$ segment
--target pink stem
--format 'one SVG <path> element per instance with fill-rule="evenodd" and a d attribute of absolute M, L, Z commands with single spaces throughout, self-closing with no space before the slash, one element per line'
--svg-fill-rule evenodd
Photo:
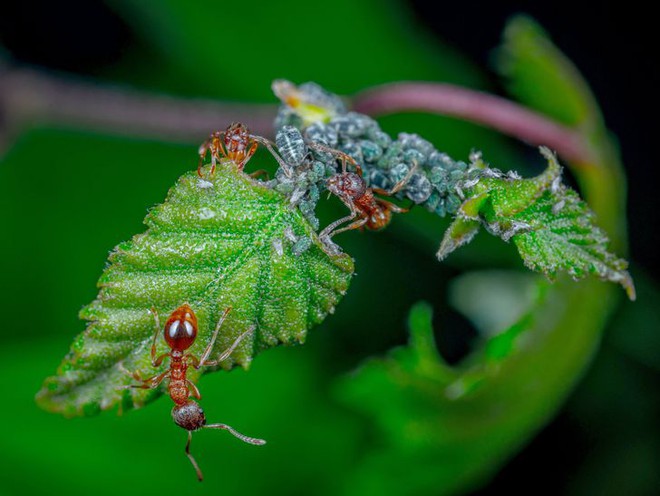
<path fill-rule="evenodd" d="M 357 95 L 353 101 L 353 108 L 358 112 L 376 116 L 391 113 L 414 110 L 448 115 L 489 127 L 533 145 L 546 145 L 568 160 L 580 164 L 591 163 L 591 152 L 577 132 L 542 115 L 503 98 L 448 84 L 403 82 L 383 85 L 365 91 Z"/>
<path fill-rule="evenodd" d="M 5 131 L 16 135 L 25 125 L 38 124 L 61 125 L 135 137 L 157 139 L 186 143 L 200 143 L 213 131 L 223 129 L 230 123 L 236 121 L 245 123 L 254 134 L 269 136 L 273 134 L 273 123 L 277 110 L 277 104 L 265 104 L 228 103 L 202 99 L 188 99 L 163 95 L 155 95 L 114 85 L 106 85 L 65 76 L 49 74 L 37 70 L 6 68 L 0 67 L 0 128 L 4 120 Z"/>

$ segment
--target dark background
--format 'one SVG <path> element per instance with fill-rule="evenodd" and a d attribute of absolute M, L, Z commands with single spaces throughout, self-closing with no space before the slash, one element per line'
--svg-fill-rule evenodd
<path fill-rule="evenodd" d="M 530 14 L 548 31 L 555 42 L 575 63 L 590 84 L 601 106 L 608 126 L 619 139 L 628 177 L 630 249 L 635 274 L 643 271 L 657 279 L 660 274 L 660 261 L 657 256 L 658 210 L 652 202 L 656 197 L 657 161 L 657 89 L 660 85 L 655 17 L 633 2 L 602 2 L 596 6 L 572 2 L 426 2 L 417 0 L 408 3 L 418 24 L 480 65 L 489 65 L 492 48 L 498 44 L 505 21 L 513 14 L 523 12 Z M 635 411 L 640 408 L 658 412 L 658 376 L 653 370 L 637 364 L 620 355 L 614 338 L 608 335 L 591 371 L 560 414 L 520 453 L 516 456 L 481 494 L 528 494 L 530 480 L 534 482 L 534 494 L 562 494 L 568 480 L 602 462 L 600 471 L 612 471 L 620 468 L 611 455 L 619 453 L 622 466 L 629 453 L 625 448 L 635 444 L 641 436 L 658 436 L 658 421 L 654 423 L 655 431 L 642 431 L 636 423 Z M 0 10 L 0 41 L 15 63 L 39 66 L 93 77 L 122 60 L 127 51 L 149 51 L 141 37 L 100 0 L 47 2 L 25 0 L 21 2 L 4 2 Z M 602 404 L 597 392 L 605 380 L 602 371 L 611 365 L 634 371 L 632 380 L 639 388 L 644 399 L 634 403 L 623 397 L 620 404 Z M 242 63 L 258 63 L 258 56 L 247 55 L 236 62 L 238 69 Z M 649 486 L 637 488 L 633 482 L 627 486 L 631 494 L 645 494 Z M 493 73 L 491 85 L 503 91 Z M 640 472 L 653 469 L 653 465 L 639 467 Z M 622 472 L 622 477 L 629 478 L 634 471 Z M 657 328 L 659 322 L 648 322 L 649 326 Z M 627 387 L 631 384 L 624 381 L 619 387 Z"/>

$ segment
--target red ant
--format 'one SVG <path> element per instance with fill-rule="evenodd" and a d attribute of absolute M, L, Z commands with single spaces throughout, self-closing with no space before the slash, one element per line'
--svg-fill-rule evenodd
<path fill-rule="evenodd" d="M 404 213 L 408 210 L 386 200 L 376 197 L 374 193 L 386 196 L 392 196 L 401 190 L 410 179 L 416 168 L 416 163 L 411 169 L 406 176 L 397 183 L 389 190 L 367 187 L 366 183 L 362 176 L 362 168 L 353 162 L 356 167 L 356 172 L 346 172 L 346 162 L 343 162 L 342 172 L 334 175 L 327 179 L 326 183 L 329 191 L 337 196 L 351 210 L 351 214 L 328 225 L 319 235 L 320 240 L 329 241 L 331 237 L 341 232 L 364 227 L 373 230 L 378 230 L 387 226 L 391 219 L 392 213 Z M 340 225 L 355 218 L 360 217 L 345 227 L 335 229 Z"/>
<path fill-rule="evenodd" d="M 259 144 L 263 144 L 274 154 L 271 142 L 262 137 L 250 134 L 247 126 L 241 123 L 236 122 L 231 124 L 223 131 L 218 131 L 212 132 L 209 138 L 201 144 L 198 151 L 200 159 L 198 166 L 198 175 L 202 177 L 201 170 L 207 153 L 210 151 L 212 164 L 211 169 L 211 174 L 214 175 L 217 162 L 224 157 L 232 161 L 241 172 L 255 152 Z M 253 175 L 261 174 L 266 171 L 257 171 Z"/>
<path fill-rule="evenodd" d="M 175 310 L 166 322 L 164 329 L 164 336 L 170 351 L 157 356 L 156 349 L 156 341 L 161 328 L 155 307 L 151 311 L 155 320 L 155 331 L 151 348 L 151 361 L 154 368 L 159 368 L 164 359 L 169 357 L 170 363 L 169 368 L 163 372 L 143 380 L 138 372 L 128 373 L 142 384 L 124 386 L 120 389 L 136 388 L 143 389 L 156 389 L 165 378 L 169 378 L 168 393 L 175 404 L 171 414 L 175 423 L 189 432 L 185 452 L 196 471 L 199 481 L 203 480 L 202 473 L 190 451 L 192 432 L 204 428 L 226 430 L 242 441 L 255 445 L 265 445 L 266 441 L 245 436 L 226 424 L 207 424 L 203 410 L 190 396 L 200 401 L 201 396 L 197 387 L 186 376 L 188 366 L 192 365 L 196 370 L 204 366 L 216 366 L 229 357 L 240 343 L 253 329 L 248 330 L 239 336 L 229 348 L 219 355 L 216 360 L 208 360 L 222 324 L 232 307 L 226 309 L 217 324 L 210 342 L 199 359 L 185 350 L 192 346 L 196 338 L 198 328 L 196 315 L 188 304 L 184 304 Z"/>

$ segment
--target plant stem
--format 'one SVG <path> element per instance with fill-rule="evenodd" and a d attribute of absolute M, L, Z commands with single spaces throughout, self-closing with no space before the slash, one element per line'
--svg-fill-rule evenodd
<path fill-rule="evenodd" d="M 201 142 L 211 131 L 223 129 L 231 122 L 237 121 L 246 123 L 255 134 L 268 136 L 272 135 L 272 125 L 278 105 L 262 104 L 230 103 L 201 99 L 187 99 L 162 95 L 155 95 L 130 89 L 91 82 L 29 69 L 4 67 L 0 64 L 0 145 L 6 144 L 26 126 L 36 124 L 59 125 L 128 136 L 188 143 Z"/>
<path fill-rule="evenodd" d="M 534 145 L 546 145 L 568 160 L 575 163 L 593 163 L 591 150 L 578 132 L 513 102 L 493 95 L 448 84 L 403 82 L 383 85 L 365 91 L 354 98 L 353 107 L 356 111 L 374 116 L 409 110 L 425 111 L 457 117 L 470 122 L 481 124 Z"/>

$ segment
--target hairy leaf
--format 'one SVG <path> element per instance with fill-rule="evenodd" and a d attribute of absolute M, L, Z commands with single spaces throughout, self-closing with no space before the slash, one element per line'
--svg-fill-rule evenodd
<path fill-rule="evenodd" d="M 226 370 L 238 365 L 248 367 L 253 356 L 260 351 L 277 345 L 303 342 L 309 328 L 323 320 L 347 289 L 353 270 L 352 259 L 345 255 L 330 257 L 324 252 L 313 230 L 296 209 L 292 209 L 281 195 L 252 180 L 225 163 L 207 182 L 192 172 L 184 175 L 170 191 L 165 203 L 154 208 L 146 217 L 147 231 L 118 246 L 109 257 L 110 263 L 99 281 L 100 291 L 96 300 L 81 312 L 81 317 L 89 321 L 86 331 L 77 337 L 55 376 L 48 378 L 36 399 L 43 408 L 69 416 L 95 413 L 110 408 L 123 400 L 124 408 L 139 407 L 159 395 L 161 391 L 137 390 L 119 390 L 119 386 L 136 382 L 121 369 L 140 372 L 142 378 L 154 375 L 149 352 L 156 321 L 149 309 L 156 308 L 162 325 L 171 312 L 187 301 L 199 319 L 199 337 L 190 351 L 199 357 L 207 344 L 222 312 L 230 306 L 232 310 L 222 327 L 212 356 L 223 351 L 242 333 L 251 328 L 255 329 L 222 365 Z M 164 339 L 158 337 L 158 353 L 168 351 Z M 190 369 L 191 377 L 196 378 L 196 371 Z"/>
<path fill-rule="evenodd" d="M 561 183 L 561 168 L 554 155 L 546 148 L 540 148 L 548 163 L 548 168 L 540 175 L 530 180 L 496 174 L 481 179 L 470 192 L 470 198 L 463 203 L 454 222 L 447 231 L 437 256 L 442 259 L 456 248 L 469 241 L 476 232 L 476 221 L 480 222 L 489 232 L 515 244 L 526 266 L 551 278 L 562 272 L 569 273 L 575 280 L 591 275 L 623 285 L 631 299 L 635 299 L 634 285 L 627 271 L 627 262 L 607 251 L 608 237 L 594 222 L 594 215 L 577 193 Z"/>

